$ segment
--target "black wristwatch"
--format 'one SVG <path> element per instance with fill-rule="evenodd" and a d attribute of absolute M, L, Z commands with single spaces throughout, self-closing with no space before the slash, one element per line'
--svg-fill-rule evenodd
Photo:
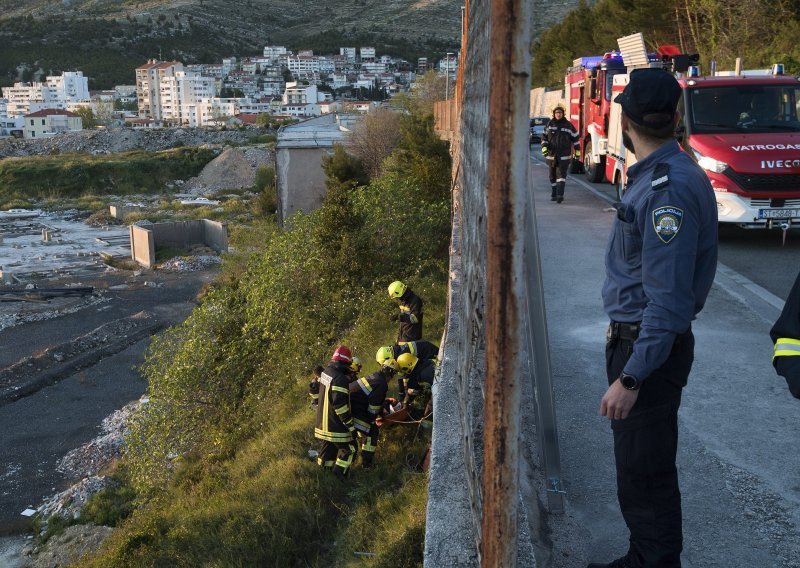
<path fill-rule="evenodd" d="M 627 374 L 623 371 L 619 376 L 619 380 L 623 387 L 628 390 L 634 391 L 639 389 L 641 383 L 637 378 L 632 375 Z"/>

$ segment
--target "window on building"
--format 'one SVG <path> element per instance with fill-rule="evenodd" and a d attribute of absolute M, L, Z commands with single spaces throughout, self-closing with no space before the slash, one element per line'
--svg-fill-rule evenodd
<path fill-rule="evenodd" d="M 41 122 L 42 125 L 44 126 L 46 123 L 46 119 L 42 119 Z"/>
<path fill-rule="evenodd" d="M 34 119 L 30 119 L 30 125 L 33 126 L 34 126 Z"/>

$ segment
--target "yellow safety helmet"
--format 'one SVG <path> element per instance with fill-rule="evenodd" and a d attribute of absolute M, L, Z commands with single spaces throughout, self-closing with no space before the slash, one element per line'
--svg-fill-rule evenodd
<path fill-rule="evenodd" d="M 405 293 L 407 286 L 401 281 L 393 281 L 388 288 L 389 298 L 399 298 Z"/>
<path fill-rule="evenodd" d="M 361 361 L 359 357 L 355 356 L 354 356 L 350 364 L 350 369 L 356 373 L 360 372 L 363 366 Z"/>
<path fill-rule="evenodd" d="M 410 353 L 402 353 L 397 359 L 398 366 L 400 371 L 405 374 L 412 372 L 418 362 L 418 358 Z"/>
<path fill-rule="evenodd" d="M 386 369 L 390 369 L 394 372 L 397 372 L 399 370 L 399 366 L 396 360 L 392 357 L 392 358 L 385 359 L 382 364 L 382 368 Z"/>
<path fill-rule="evenodd" d="M 388 359 L 394 359 L 394 355 L 393 350 L 391 346 L 384 346 L 379 348 L 376 354 L 376 362 L 381 365 Z"/>

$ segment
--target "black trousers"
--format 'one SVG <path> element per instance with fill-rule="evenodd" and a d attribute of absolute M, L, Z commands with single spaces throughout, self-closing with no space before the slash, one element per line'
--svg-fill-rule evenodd
<path fill-rule="evenodd" d="M 549 169 L 549 176 L 551 184 L 551 197 L 564 197 L 565 182 L 567 178 L 569 167 L 571 163 L 571 156 L 566 156 L 548 156 L 546 159 Z"/>
<path fill-rule="evenodd" d="M 662 366 L 645 379 L 640 388 L 637 400 L 626 419 L 610 421 L 614 439 L 618 497 L 621 511 L 630 533 L 629 549 L 626 561 L 633 568 L 677 568 L 681 567 L 682 535 L 681 495 L 679 490 L 676 463 L 678 439 L 678 410 L 680 405 L 682 389 L 686 384 L 694 356 L 694 338 L 690 330 L 676 338 L 670 356 Z M 609 385 L 616 380 L 632 353 L 633 339 L 612 338 L 606 341 L 606 366 Z"/>
<path fill-rule="evenodd" d="M 343 442 L 333 442 L 325 440 L 321 440 L 317 461 L 320 466 L 331 468 L 334 474 L 340 477 L 346 476 L 355 456 L 357 447 L 355 441 Z"/>

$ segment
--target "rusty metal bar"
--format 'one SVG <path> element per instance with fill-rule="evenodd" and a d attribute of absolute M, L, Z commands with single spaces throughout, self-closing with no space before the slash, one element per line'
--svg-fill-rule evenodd
<path fill-rule="evenodd" d="M 482 493 L 481 567 L 516 567 L 517 547 L 517 510 L 519 483 L 518 456 L 519 452 L 521 383 L 523 374 L 520 352 L 523 347 L 524 331 L 521 311 L 524 305 L 525 285 L 524 259 L 525 211 L 528 182 L 529 85 L 532 0 L 491 0 L 489 120 L 487 211 L 486 363 L 484 415 L 484 463 Z"/>

